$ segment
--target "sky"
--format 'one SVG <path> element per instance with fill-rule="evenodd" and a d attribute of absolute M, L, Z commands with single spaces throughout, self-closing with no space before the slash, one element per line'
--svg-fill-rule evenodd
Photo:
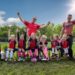
<path fill-rule="evenodd" d="M 66 20 L 67 15 L 70 13 L 74 16 L 72 17 L 75 18 L 75 13 L 74 15 L 75 11 L 75 0 L 0 0 L 0 25 L 2 25 L 8 23 L 8 24 L 15 23 L 19 23 L 19 25 L 23 25 L 22 24 L 18 18 L 16 14 L 18 12 L 20 12 L 21 16 L 26 20 L 31 21 L 32 17 L 36 16 L 37 18 L 37 23 L 41 24 L 45 24 L 49 21 L 53 23 L 57 24 L 61 23 Z"/>

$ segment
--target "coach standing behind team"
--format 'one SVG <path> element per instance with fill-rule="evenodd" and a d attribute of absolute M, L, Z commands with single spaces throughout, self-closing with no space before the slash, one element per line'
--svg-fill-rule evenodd
<path fill-rule="evenodd" d="M 67 34 L 68 38 L 67 40 L 69 44 L 69 49 L 68 50 L 69 54 L 69 58 L 72 59 L 73 59 L 73 52 L 72 48 L 73 42 L 73 35 L 72 31 L 73 33 L 73 28 L 75 24 L 75 20 L 72 20 L 72 15 L 70 13 L 67 18 L 67 21 L 63 23 L 62 30 L 61 31 L 61 35 L 66 34 Z"/>

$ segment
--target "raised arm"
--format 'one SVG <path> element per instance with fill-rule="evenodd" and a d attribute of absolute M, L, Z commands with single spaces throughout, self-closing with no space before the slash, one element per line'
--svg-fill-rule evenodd
<path fill-rule="evenodd" d="M 64 32 L 64 28 L 62 24 L 62 28 L 60 34 L 60 38 L 61 38 Z"/>
<path fill-rule="evenodd" d="M 8 31 L 8 40 L 10 40 L 10 28 Z"/>
<path fill-rule="evenodd" d="M 46 26 L 51 24 L 50 21 L 45 25 L 43 23 L 40 28 L 42 28 L 46 27 Z"/>
<path fill-rule="evenodd" d="M 21 17 L 21 16 L 19 12 L 17 12 L 17 15 L 22 22 L 25 20 Z"/>
<path fill-rule="evenodd" d="M 16 36 L 18 43 L 20 38 L 20 37 L 18 28 L 17 28 L 16 32 Z"/>
<path fill-rule="evenodd" d="M 29 24 L 29 22 L 25 20 L 21 17 L 20 13 L 18 12 L 17 14 L 19 18 L 25 26 L 28 26 Z"/>

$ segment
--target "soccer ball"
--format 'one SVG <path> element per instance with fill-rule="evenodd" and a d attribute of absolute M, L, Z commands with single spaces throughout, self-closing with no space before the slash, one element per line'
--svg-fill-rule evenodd
<path fill-rule="evenodd" d="M 32 62 L 36 62 L 38 60 L 36 58 L 32 58 L 31 60 Z"/>

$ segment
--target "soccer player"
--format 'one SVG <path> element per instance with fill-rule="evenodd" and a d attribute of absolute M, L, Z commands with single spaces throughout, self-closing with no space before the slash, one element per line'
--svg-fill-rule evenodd
<path fill-rule="evenodd" d="M 47 25 L 40 25 L 35 22 L 37 21 L 36 17 L 33 17 L 31 22 L 25 20 L 21 17 L 19 11 L 17 14 L 20 20 L 23 22 L 27 29 L 27 33 L 28 37 L 31 36 L 32 33 L 36 33 L 38 29 L 42 28 L 50 24 L 50 23 L 49 21 Z"/>

